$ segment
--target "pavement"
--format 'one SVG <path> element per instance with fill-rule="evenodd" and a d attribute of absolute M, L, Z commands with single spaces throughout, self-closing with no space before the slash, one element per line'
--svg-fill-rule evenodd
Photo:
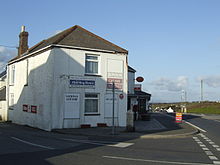
<path fill-rule="evenodd" d="M 130 139 L 139 138 L 171 138 L 184 137 L 192 135 L 199 133 L 199 130 L 193 127 L 187 123 L 183 121 L 182 123 L 176 123 L 174 117 L 171 116 L 166 114 L 160 113 L 151 113 L 151 119 L 146 121 L 140 120 L 135 121 L 135 131 L 133 132 L 128 132 L 125 127 L 115 127 L 114 132 L 112 127 L 102 127 L 80 128 L 57 129 L 56 129 L 52 131 L 63 134 L 78 135 L 98 137 L 107 137 L 111 138 L 113 137 Z"/>

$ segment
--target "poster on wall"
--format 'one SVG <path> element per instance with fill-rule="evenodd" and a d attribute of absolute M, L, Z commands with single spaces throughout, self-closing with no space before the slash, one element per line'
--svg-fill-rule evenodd
<path fill-rule="evenodd" d="M 66 103 L 70 103 L 79 102 L 79 94 L 69 93 L 67 94 L 65 94 L 65 101 Z"/>
<path fill-rule="evenodd" d="M 37 113 L 37 106 L 31 105 L 31 112 L 33 113 Z"/>
<path fill-rule="evenodd" d="M 24 112 L 28 112 L 28 105 L 26 104 L 23 105 L 23 110 Z"/>

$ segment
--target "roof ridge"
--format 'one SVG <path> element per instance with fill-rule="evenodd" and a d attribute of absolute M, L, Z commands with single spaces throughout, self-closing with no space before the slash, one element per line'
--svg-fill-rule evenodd
<path fill-rule="evenodd" d="M 65 30 L 60 33 L 60 34 L 63 33 L 65 33 L 61 35 L 58 39 L 53 42 L 53 44 L 56 44 L 60 42 L 61 41 L 73 31 L 77 28 L 77 25 L 74 26 Z M 59 33 L 58 32 L 58 34 L 59 34 Z M 48 38 L 48 40 L 49 40 L 49 39 Z"/>
<path fill-rule="evenodd" d="M 97 38 L 102 40 L 108 44 L 112 44 L 111 45 L 120 49 L 121 49 L 127 53 L 129 52 L 127 50 L 120 47 L 105 39 L 87 30 L 78 25 L 74 25 L 84 31 Z"/>

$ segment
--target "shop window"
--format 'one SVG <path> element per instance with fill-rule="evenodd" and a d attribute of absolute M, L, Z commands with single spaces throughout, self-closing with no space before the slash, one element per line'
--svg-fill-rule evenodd
<path fill-rule="evenodd" d="M 88 54 L 86 55 L 85 66 L 85 73 L 87 74 L 94 75 L 98 75 L 99 73 L 99 56 L 97 55 L 92 55 Z"/>
<path fill-rule="evenodd" d="M 97 94 L 85 94 L 85 114 L 98 114 L 99 112 L 99 95 Z"/>

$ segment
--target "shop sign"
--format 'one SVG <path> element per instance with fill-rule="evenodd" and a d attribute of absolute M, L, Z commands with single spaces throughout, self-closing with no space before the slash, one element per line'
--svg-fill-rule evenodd
<path fill-rule="evenodd" d="M 123 80 L 119 78 L 107 78 L 107 89 L 112 89 L 113 87 L 113 81 L 115 85 L 115 89 L 122 90 L 122 88 L 123 84 L 122 86 Z"/>
<path fill-rule="evenodd" d="M 72 103 L 77 102 L 79 102 L 79 94 L 65 94 L 65 102 L 71 103 L 70 102 Z"/>
<path fill-rule="evenodd" d="M 69 82 L 70 87 L 74 87 L 89 88 L 94 88 L 95 86 L 95 80 L 91 80 L 81 79 L 70 79 Z"/>

